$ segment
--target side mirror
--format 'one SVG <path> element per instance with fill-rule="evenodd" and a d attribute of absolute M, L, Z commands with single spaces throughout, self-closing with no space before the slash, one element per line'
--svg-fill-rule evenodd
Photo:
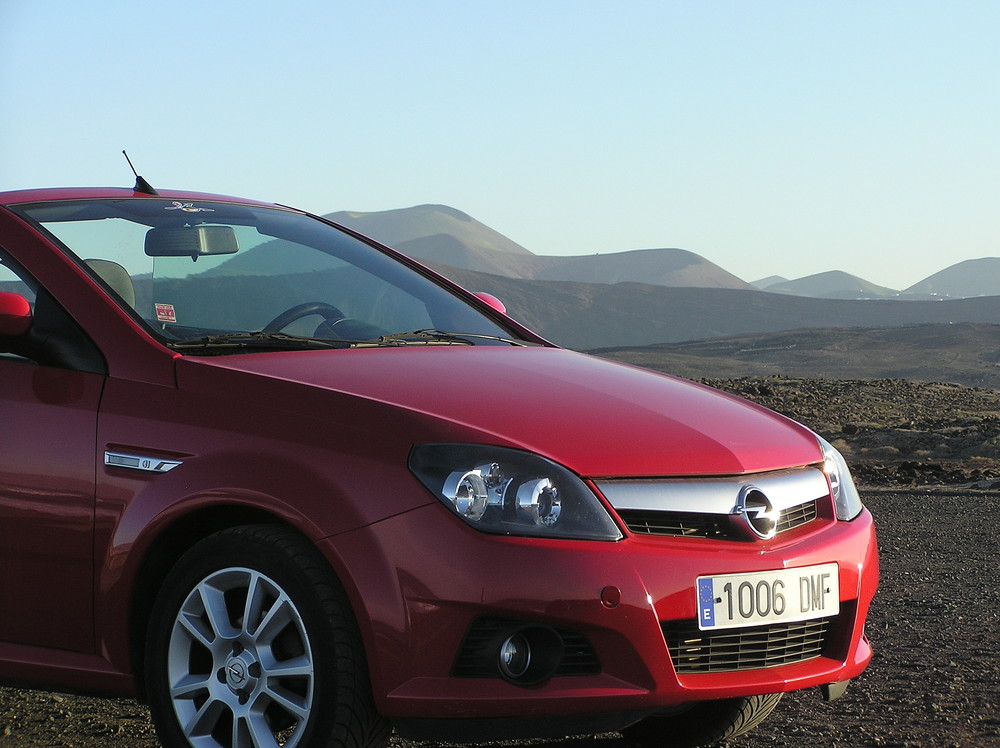
<path fill-rule="evenodd" d="M 147 256 L 156 257 L 190 257 L 195 260 L 201 256 L 233 254 L 239 250 L 236 234 L 231 226 L 199 225 L 197 226 L 169 227 L 152 228 L 146 233 L 144 249 Z"/>
<path fill-rule="evenodd" d="M 475 292 L 474 295 L 481 300 L 497 311 L 503 314 L 507 314 L 506 306 L 496 297 L 491 294 L 484 292 Z"/>
<path fill-rule="evenodd" d="M 24 334 L 31 327 L 32 315 L 30 305 L 26 298 L 19 294 L 7 292 L 0 292 L 0 336 L 16 336 Z"/>

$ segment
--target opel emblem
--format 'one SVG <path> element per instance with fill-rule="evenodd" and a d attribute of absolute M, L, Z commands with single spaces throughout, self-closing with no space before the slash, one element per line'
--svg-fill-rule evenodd
<path fill-rule="evenodd" d="M 774 510 L 769 499 L 759 488 L 751 485 L 744 485 L 740 491 L 733 514 L 743 519 L 745 525 L 755 537 L 763 539 L 772 539 L 776 534 L 779 512 Z"/>
<path fill-rule="evenodd" d="M 246 679 L 247 675 L 244 664 L 236 659 L 228 665 L 228 679 L 231 684 L 235 686 L 240 686 Z"/>

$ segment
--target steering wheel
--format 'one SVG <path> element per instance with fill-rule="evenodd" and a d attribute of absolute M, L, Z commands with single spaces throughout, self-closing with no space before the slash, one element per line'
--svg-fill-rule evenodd
<path fill-rule="evenodd" d="M 324 317 L 326 322 L 337 321 L 347 317 L 342 311 L 330 304 L 318 301 L 313 301 L 296 305 L 279 314 L 262 328 L 262 332 L 278 332 L 293 322 L 304 317 L 315 315 L 320 315 Z"/>

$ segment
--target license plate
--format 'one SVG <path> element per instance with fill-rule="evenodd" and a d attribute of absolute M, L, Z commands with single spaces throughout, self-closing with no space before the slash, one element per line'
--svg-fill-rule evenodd
<path fill-rule="evenodd" d="M 839 566 L 835 563 L 765 572 L 697 577 L 699 628 L 703 630 L 743 627 L 776 622 L 794 622 L 835 615 L 839 612 Z"/>

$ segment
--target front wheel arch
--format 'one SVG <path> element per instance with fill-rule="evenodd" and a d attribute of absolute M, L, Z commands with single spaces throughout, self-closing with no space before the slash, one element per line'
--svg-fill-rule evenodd
<path fill-rule="evenodd" d="M 152 608 L 145 651 L 146 694 L 164 746 L 189 746 L 183 723 L 206 722 L 223 748 L 241 748 L 259 737 L 285 728 L 300 719 L 289 745 L 312 748 L 330 743 L 374 747 L 386 744 L 391 729 L 375 710 L 361 635 L 346 593 L 317 548 L 291 528 L 276 524 L 252 524 L 223 529 L 197 542 L 170 570 Z M 199 681 L 196 697 L 170 691 L 169 683 Z M 226 680 L 231 668 L 244 663 L 254 682 Z M 297 690 L 301 703 L 294 709 L 286 708 L 286 696 Z M 255 703 L 272 705 L 264 716 L 255 712 Z M 279 628 L 256 620 L 281 621 Z"/>
<path fill-rule="evenodd" d="M 128 613 L 129 655 L 137 695 L 145 698 L 145 666 L 144 645 L 153 605 L 157 594 L 170 570 L 187 551 L 204 538 L 223 530 L 244 525 L 269 524 L 291 527 L 266 511 L 244 506 L 216 506 L 192 512 L 178 519 L 160 533 L 150 545 L 143 550 L 141 562 L 133 579 Z"/>

